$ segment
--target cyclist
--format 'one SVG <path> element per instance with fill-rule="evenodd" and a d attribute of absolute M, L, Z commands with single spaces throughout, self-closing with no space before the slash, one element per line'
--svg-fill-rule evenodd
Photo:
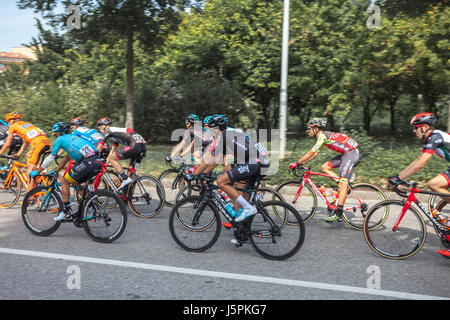
<path fill-rule="evenodd" d="M 341 154 L 324 163 L 320 169 L 327 175 L 335 176 L 334 181 L 338 183 L 339 193 L 339 198 L 337 206 L 329 217 L 323 219 L 328 222 L 335 222 L 341 219 L 343 210 L 343 206 L 347 197 L 349 180 L 351 179 L 353 168 L 359 159 L 358 143 L 348 136 L 344 134 L 324 130 L 326 126 L 326 120 L 315 118 L 308 123 L 308 128 L 310 137 L 316 137 L 317 141 L 313 148 L 304 155 L 295 163 L 291 164 L 291 169 L 298 165 L 303 165 L 317 157 L 321 149 L 325 146 L 334 151 Z M 332 169 L 339 167 L 339 176 L 331 170 Z"/>
<path fill-rule="evenodd" d="M 112 127 L 112 123 L 111 119 L 107 117 L 104 117 L 97 121 L 97 126 L 104 137 L 99 143 L 97 147 L 99 153 L 109 138 L 113 141 L 113 145 L 107 158 L 107 163 L 111 163 L 114 169 L 118 172 L 122 182 L 118 189 L 120 189 L 132 182 L 132 180 L 125 172 L 119 161 L 120 160 L 130 159 L 132 164 L 133 164 L 134 170 L 137 170 L 142 160 L 146 154 L 146 142 L 143 137 L 130 128 L 126 128 Z M 118 149 L 119 144 L 123 145 L 123 149 Z"/>
<path fill-rule="evenodd" d="M 436 114 L 426 112 L 416 114 L 411 120 L 410 123 L 417 138 L 424 141 L 422 152 L 415 160 L 399 173 L 396 175 L 388 178 L 389 185 L 397 185 L 401 183 L 401 181 L 413 175 L 422 169 L 434 153 L 435 154 L 450 163 L 450 137 L 448 133 L 438 130 L 434 128 L 437 122 Z M 447 194 L 450 194 L 447 190 L 450 185 L 450 166 L 445 172 L 438 175 L 427 182 L 428 188 L 435 192 Z M 450 257 L 450 250 L 439 250 L 438 252 L 445 256 Z M 442 197 L 445 201 L 450 202 L 450 197 Z"/>
<path fill-rule="evenodd" d="M 41 156 L 48 150 L 50 149 L 50 142 L 45 133 L 40 129 L 30 123 L 21 120 L 22 116 L 20 112 L 16 111 L 6 114 L 6 122 L 10 125 L 8 130 L 9 136 L 0 150 L 0 156 L 4 154 L 7 149 L 11 147 L 15 133 L 23 140 L 23 143 L 19 150 L 15 155 L 19 158 L 28 147 L 29 146 L 31 147 L 27 153 L 27 167 L 26 174 L 28 175 L 37 166 Z M 34 180 L 30 179 L 29 189 L 34 188 L 35 186 Z"/>
<path fill-rule="evenodd" d="M 81 137 L 88 140 L 91 143 L 97 147 L 99 142 L 101 141 L 103 137 L 101 133 L 94 129 L 90 129 L 86 127 L 83 120 L 79 118 L 75 118 L 70 121 L 70 123 L 73 135 Z M 104 145 L 102 151 L 100 152 L 100 156 L 102 156 L 106 157 L 109 153 L 109 149 L 108 145 Z"/>
<path fill-rule="evenodd" d="M 5 143 L 7 139 L 10 134 L 8 133 L 9 127 L 8 123 L 7 123 L 2 120 L 0 120 L 0 147 L 2 147 Z M 14 134 L 13 139 L 11 143 L 11 145 L 9 149 L 8 155 L 12 155 L 17 153 L 22 145 L 22 139 L 16 134 Z"/>
<path fill-rule="evenodd" d="M 69 123 L 58 122 L 53 125 L 52 130 L 53 134 L 56 139 L 51 154 L 45 158 L 40 168 L 30 173 L 30 177 L 34 177 L 47 168 L 48 168 L 55 159 L 61 149 L 65 150 L 65 155 L 54 171 L 59 172 L 71 158 L 75 163 L 65 174 L 63 179 L 61 179 L 61 192 L 63 204 L 63 210 L 55 220 L 64 220 L 73 216 L 73 212 L 70 206 L 70 183 L 78 187 L 80 183 L 84 182 L 102 170 L 102 163 L 99 159 L 99 156 L 95 146 L 87 140 L 69 133 L 71 128 Z"/>
<path fill-rule="evenodd" d="M 170 162 L 178 153 L 181 158 L 187 153 L 193 151 L 193 161 L 197 164 L 201 162 L 201 153 L 211 142 L 213 138 L 209 130 L 205 127 L 201 127 L 199 117 L 194 114 L 189 114 L 185 120 L 186 128 L 185 134 L 182 140 L 173 150 L 170 156 L 165 158 L 165 162 Z M 188 142 L 190 144 L 186 147 L 185 147 Z"/>
<path fill-rule="evenodd" d="M 193 176 L 187 176 L 188 181 L 196 178 L 194 177 L 203 172 L 208 173 L 216 166 L 222 162 L 227 153 L 233 155 L 235 159 L 234 164 L 229 164 L 224 167 L 224 173 L 218 177 L 217 182 L 218 187 L 225 192 L 243 208 L 243 209 L 233 213 L 232 215 L 237 222 L 243 221 L 257 212 L 257 209 L 248 202 L 239 191 L 234 188 L 233 184 L 240 181 L 254 178 L 261 174 L 261 168 L 269 166 L 268 154 L 264 147 L 258 143 L 251 137 L 243 133 L 227 129 L 228 120 L 222 115 L 215 115 L 208 120 L 208 125 L 214 132 L 216 138 L 207 149 L 203 161 L 194 172 Z"/>

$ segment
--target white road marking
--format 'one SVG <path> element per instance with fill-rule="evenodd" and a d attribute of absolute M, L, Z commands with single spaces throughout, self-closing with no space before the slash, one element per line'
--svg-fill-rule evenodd
<path fill-rule="evenodd" d="M 212 271 L 187 268 L 174 267 L 162 265 L 149 264 L 132 262 L 88 257 L 51 253 L 45 252 L 24 250 L 4 248 L 0 248 L 0 253 L 52 259 L 72 261 L 124 267 L 142 269 L 147 270 L 187 274 L 205 277 L 211 277 L 255 282 L 282 285 L 316 289 L 372 295 L 401 299 L 424 300 L 450 300 L 450 298 L 409 293 L 377 289 L 372 289 L 360 287 L 322 283 L 260 276 Z"/>

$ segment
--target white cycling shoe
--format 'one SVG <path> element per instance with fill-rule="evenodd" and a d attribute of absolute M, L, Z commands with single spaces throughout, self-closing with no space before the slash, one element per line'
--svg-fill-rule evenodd
<path fill-rule="evenodd" d="M 120 190 L 121 189 L 132 182 L 132 180 L 129 176 L 126 180 L 122 181 L 122 182 L 118 189 Z"/>
<path fill-rule="evenodd" d="M 252 207 L 245 209 L 242 210 L 240 215 L 235 218 L 235 221 L 238 222 L 242 221 L 257 213 L 257 208 L 253 206 Z"/>

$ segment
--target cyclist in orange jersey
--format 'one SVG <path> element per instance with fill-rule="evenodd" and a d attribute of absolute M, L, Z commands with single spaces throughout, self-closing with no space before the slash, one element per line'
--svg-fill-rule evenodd
<path fill-rule="evenodd" d="M 14 135 L 15 134 L 23 140 L 23 144 L 19 150 L 14 156 L 20 157 L 29 146 L 30 148 L 27 154 L 27 169 L 26 173 L 28 176 L 30 172 L 36 168 L 36 166 L 39 162 L 40 158 L 46 151 L 50 149 L 50 142 L 45 133 L 40 129 L 30 123 L 21 120 L 22 115 L 19 111 L 14 111 L 7 114 L 6 121 L 9 125 L 9 131 L 8 129 L 9 136 L 0 151 L 0 156 L 4 154 L 9 148 L 12 142 Z M 34 182 L 31 179 L 29 187 L 30 189 L 35 186 Z"/>

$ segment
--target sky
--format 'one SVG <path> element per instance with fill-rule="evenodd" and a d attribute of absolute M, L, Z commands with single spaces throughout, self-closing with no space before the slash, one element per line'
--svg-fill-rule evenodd
<path fill-rule="evenodd" d="M 29 44 L 33 37 L 37 37 L 38 33 L 36 25 L 35 17 L 42 19 L 41 14 L 34 13 L 32 9 L 27 9 L 23 10 L 19 9 L 16 3 L 16 0 L 0 0 L 0 51 L 5 52 L 9 52 L 11 47 L 22 46 L 22 44 Z"/>

